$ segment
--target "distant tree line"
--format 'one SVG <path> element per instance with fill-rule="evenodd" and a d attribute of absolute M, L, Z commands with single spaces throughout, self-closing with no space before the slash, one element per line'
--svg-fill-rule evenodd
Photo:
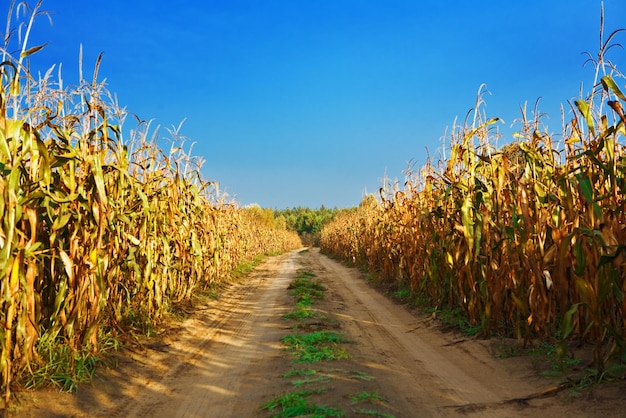
<path fill-rule="evenodd" d="M 330 209 L 323 205 L 318 209 L 314 209 L 299 206 L 295 208 L 279 209 L 274 210 L 274 216 L 277 224 L 284 222 L 288 230 L 295 231 L 299 234 L 302 240 L 304 245 L 319 246 L 319 241 L 320 233 L 324 225 L 332 220 L 341 209 L 335 208 Z"/>

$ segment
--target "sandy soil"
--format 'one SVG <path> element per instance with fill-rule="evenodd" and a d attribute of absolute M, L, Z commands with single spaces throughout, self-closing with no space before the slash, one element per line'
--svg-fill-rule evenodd
<path fill-rule="evenodd" d="M 118 355 L 118 367 L 100 370 L 93 382 L 82 386 L 75 395 L 45 390 L 17 393 L 18 403 L 9 416 L 25 417 L 264 417 L 277 414 L 260 408 L 268 401 L 283 394 L 305 389 L 323 391 L 310 397 L 315 404 L 341 408 L 349 416 L 427 417 L 475 416 L 480 417 L 609 417 L 626 416 L 626 387 L 623 382 L 608 384 L 583 392 L 555 390 L 557 382 L 539 376 L 536 363 L 529 357 L 497 358 L 493 356 L 494 341 L 466 338 L 452 332 L 444 332 L 432 318 L 398 305 L 370 286 L 360 273 L 320 254 L 316 248 L 266 259 L 244 283 L 231 286 L 218 299 L 198 307 L 193 315 L 160 338 L 152 340 L 141 349 L 127 350 Z M 299 325 L 297 332 L 331 328 L 342 333 L 347 341 L 343 346 L 350 358 L 305 365 L 297 364 L 279 341 L 282 337 L 294 332 L 294 325 Z M 311 270 L 328 289 L 314 307 L 326 320 L 293 324 L 282 317 L 294 307 L 294 300 L 287 288 L 299 269 Z M 303 383 L 282 376 L 296 369 L 315 370 L 315 378 Z M 352 397 L 362 393 L 377 394 L 377 398 L 358 402 Z"/>

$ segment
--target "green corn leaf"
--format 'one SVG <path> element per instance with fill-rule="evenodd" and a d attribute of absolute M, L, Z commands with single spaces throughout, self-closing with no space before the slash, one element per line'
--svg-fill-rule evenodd
<path fill-rule="evenodd" d="M 592 187 L 590 179 L 587 177 L 583 177 L 580 175 L 578 175 L 579 181 L 579 185 L 584 196 L 588 203 L 592 204 L 594 203 L 593 192 L 593 187 Z"/>
<path fill-rule="evenodd" d="M 3 129 L 0 129 L 0 155 L 4 161 L 11 161 L 12 157 L 12 155 L 7 138 Z M 4 165 L 3 163 L 3 167 L 4 169 Z"/>
<path fill-rule="evenodd" d="M 576 177 L 579 181 L 579 185 L 582 193 L 587 202 L 592 206 L 595 215 L 598 219 L 602 219 L 602 211 L 600 207 L 597 202 L 599 200 L 593 197 L 594 192 L 593 187 L 589 178 L 590 177 L 584 177 L 583 178 L 581 174 L 577 174 Z"/>
<path fill-rule="evenodd" d="M 545 199 L 547 192 L 544 185 L 538 182 L 535 182 L 534 185 L 534 190 L 537 195 L 540 199 Z"/>
<path fill-rule="evenodd" d="M 43 243 L 40 241 L 38 241 L 29 246 L 25 249 L 25 257 L 29 257 L 33 255 L 39 248 L 43 246 Z"/>
<path fill-rule="evenodd" d="M 543 161 L 543 158 L 541 154 L 536 150 L 530 147 L 527 143 L 521 142 L 518 143 L 519 148 L 523 151 L 526 157 L 527 158 L 533 161 Z"/>
<path fill-rule="evenodd" d="M 76 160 L 78 157 L 77 151 L 73 149 L 69 149 L 67 153 L 60 155 L 55 155 L 51 158 L 51 162 L 50 164 L 51 168 L 55 168 L 60 167 L 73 160 Z"/>
<path fill-rule="evenodd" d="M 619 244 L 615 249 L 615 250 L 612 254 L 602 255 L 599 260 L 598 264 L 598 268 L 599 268 L 605 265 L 613 262 L 626 248 L 625 244 Z"/>
<path fill-rule="evenodd" d="M 581 240 L 577 240 L 574 245 L 573 249 L 576 261 L 574 268 L 576 275 L 583 276 L 584 272 L 586 268 L 586 260 L 583 247 L 582 246 Z"/>
<path fill-rule="evenodd" d="M 626 101 L 626 97 L 619 88 L 613 79 L 610 75 L 605 75 L 607 76 L 602 77 L 601 82 L 605 91 L 609 91 L 610 90 L 616 96 L 622 100 Z"/>
<path fill-rule="evenodd" d="M 595 126 L 591 112 L 589 104 L 583 100 L 576 100 L 574 103 L 583 117 L 584 117 L 588 127 L 592 134 L 595 134 Z"/>
<path fill-rule="evenodd" d="M 561 329 L 563 335 L 563 339 L 566 339 L 571 333 L 573 329 L 574 325 L 573 317 L 579 309 L 580 303 L 578 303 L 573 305 L 568 309 L 563 318 Z"/>
<path fill-rule="evenodd" d="M 66 212 L 56 217 L 51 227 L 52 230 L 55 231 L 59 230 L 65 227 L 69 221 L 72 216 L 72 212 Z"/>

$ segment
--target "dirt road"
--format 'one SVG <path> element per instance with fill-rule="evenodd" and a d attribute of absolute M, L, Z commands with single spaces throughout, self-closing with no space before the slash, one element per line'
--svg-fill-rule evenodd
<path fill-rule="evenodd" d="M 371 287 L 356 269 L 349 269 L 311 249 L 266 259 L 245 282 L 231 287 L 216 301 L 210 301 L 163 338 L 152 342 L 143 350 L 125 352 L 115 369 L 102 370 L 92 383 L 82 386 L 75 395 L 40 391 L 17 394 L 21 403 L 10 416 L 21 417 L 248 417 L 272 416 L 275 412 L 260 409 L 268 400 L 299 389 L 283 375 L 296 367 L 279 340 L 294 329 L 282 316 L 293 308 L 294 300 L 286 289 L 299 270 L 311 271 L 328 289 L 315 308 L 333 320 L 327 322 L 344 335 L 349 358 L 307 366 L 319 376 L 309 387 L 320 388 L 314 402 L 341 408 L 349 416 L 369 415 L 404 417 L 475 416 L 479 417 L 558 416 L 619 416 L 626 408 L 622 387 L 609 388 L 583 399 L 563 394 L 545 397 L 533 396 L 553 387 L 554 381 L 539 377 L 528 358 L 497 359 L 489 352 L 490 342 L 464 338 L 452 333 L 442 333 L 431 319 L 395 304 Z M 376 394 L 376 399 L 365 407 L 355 406 L 354 394 Z"/>

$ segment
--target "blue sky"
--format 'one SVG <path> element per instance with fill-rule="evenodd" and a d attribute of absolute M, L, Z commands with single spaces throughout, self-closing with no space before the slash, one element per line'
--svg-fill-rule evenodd
<path fill-rule="evenodd" d="M 577 97 L 581 87 L 588 93 L 593 79 L 592 66 L 583 67 L 585 51 L 597 54 L 600 2 L 591 0 L 515 1 L 289 0 L 118 1 L 45 0 L 42 9 L 52 12 L 52 25 L 43 17 L 36 21 L 30 44 L 50 43 L 31 60 L 32 69 L 44 72 L 50 65 L 62 62 L 64 83 L 77 83 L 79 45 L 84 49 L 84 72 L 89 74 L 99 53 L 104 53 L 100 74 L 128 111 L 161 126 L 161 133 L 185 119 L 181 133 L 195 143 L 192 154 L 204 157 L 203 175 L 216 181 L 242 205 L 254 203 L 273 208 L 304 206 L 348 207 L 358 205 L 365 193 L 377 192 L 383 177 L 402 179 L 409 160 L 420 166 L 427 160 L 427 150 L 437 159 L 445 131 L 450 129 L 456 116 L 462 120 L 474 105 L 478 88 L 484 83 L 491 94 L 486 96 L 487 116 L 503 118 L 502 130 L 515 131 L 520 106 L 527 102 L 531 108 L 540 96 L 540 109 L 548 114 L 549 132 L 561 132 L 560 104 Z M 604 0 L 607 32 L 626 27 L 626 8 L 621 0 Z M 625 72 L 626 51 L 615 47 L 610 57 Z M 5 28 L 6 5 L 0 16 L 0 27 Z M 626 32 L 616 39 L 626 45 Z"/>

